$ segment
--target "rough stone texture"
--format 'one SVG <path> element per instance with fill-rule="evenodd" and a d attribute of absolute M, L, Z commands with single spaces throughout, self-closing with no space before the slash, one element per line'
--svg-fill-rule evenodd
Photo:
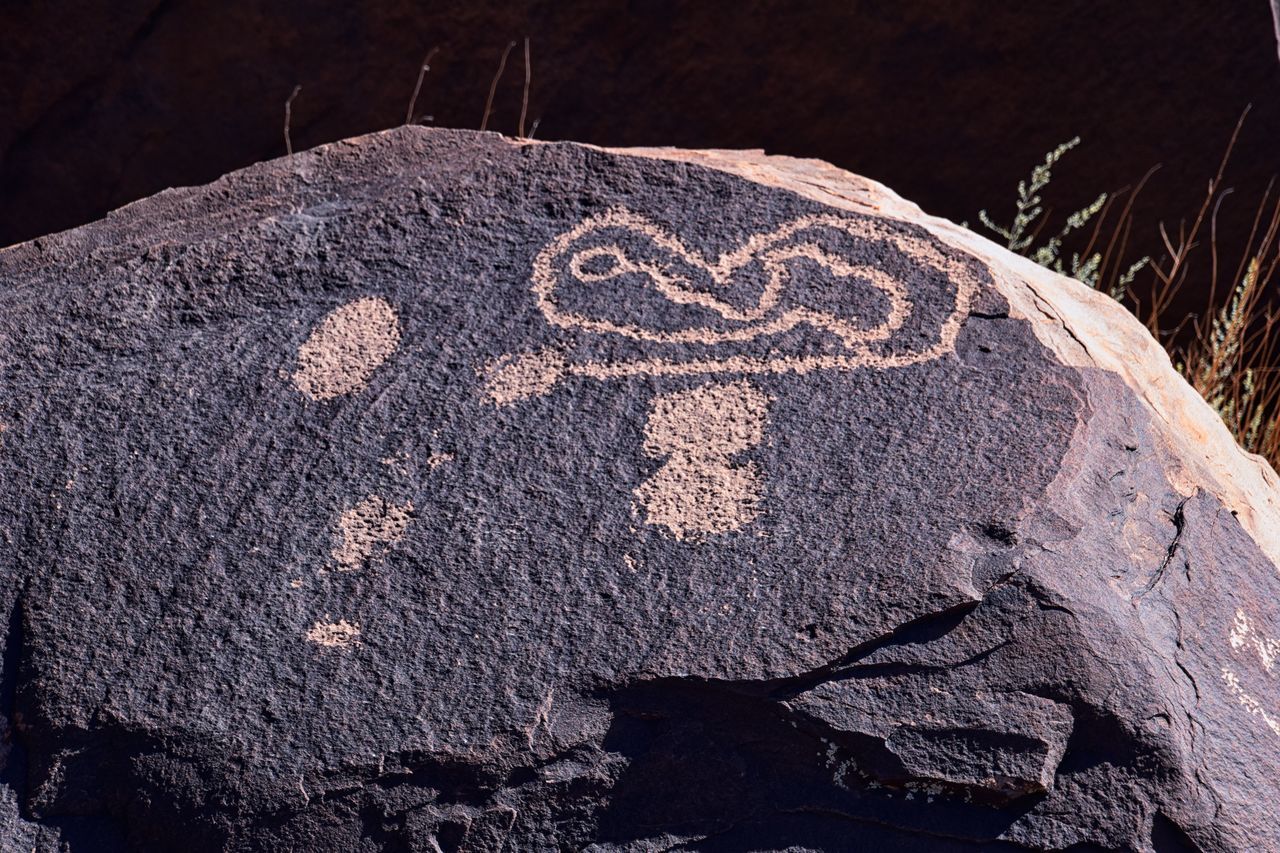
<path fill-rule="evenodd" d="M 880 186 L 821 164 L 743 152 L 609 151 L 568 144 L 517 144 L 493 134 L 398 129 L 255 166 L 202 188 L 168 191 L 83 228 L 0 252 L 0 598 L 8 613 L 0 691 L 6 725 L 0 807 L 6 849 L 181 850 L 1252 850 L 1276 847 L 1280 722 L 1280 482 L 1264 463 L 1241 452 L 1144 331 L 1114 303 L 911 206 Z"/>

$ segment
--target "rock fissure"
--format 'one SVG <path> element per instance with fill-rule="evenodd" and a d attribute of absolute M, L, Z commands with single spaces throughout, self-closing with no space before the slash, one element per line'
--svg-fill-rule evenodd
<path fill-rule="evenodd" d="M 1170 516 L 1170 521 L 1175 529 L 1174 535 L 1167 546 L 1164 558 L 1156 571 L 1143 589 L 1139 591 L 1135 597 L 1135 602 L 1152 591 L 1162 581 L 1167 570 L 1179 552 L 1186 524 L 1186 520 L 1184 510 L 1187 504 L 1193 498 L 1187 497 L 1180 501 Z"/>
<path fill-rule="evenodd" d="M 1044 316 L 1059 326 L 1074 343 L 1078 345 L 1087 359 L 1094 360 L 1086 343 L 1076 333 L 1064 317 L 1052 308 L 1052 304 L 1041 295 L 1034 285 L 1028 284 L 1028 289 L 1031 293 L 1036 307 Z"/>

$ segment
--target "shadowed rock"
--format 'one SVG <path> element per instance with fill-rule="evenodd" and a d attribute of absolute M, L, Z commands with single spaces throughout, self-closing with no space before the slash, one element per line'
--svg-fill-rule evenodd
<path fill-rule="evenodd" d="M 0 695 L 8 728 L 0 787 L 0 827 L 14 849 L 128 850 L 1023 849 L 1243 850 L 1280 844 L 1272 813 L 1279 775 L 1280 485 L 1267 465 L 1245 453 L 1120 306 L 827 165 L 743 152 L 608 151 L 569 144 L 518 144 L 490 134 L 404 128 L 250 167 L 203 188 L 168 191 L 89 226 L 0 252 L 0 594 L 9 614 Z"/>

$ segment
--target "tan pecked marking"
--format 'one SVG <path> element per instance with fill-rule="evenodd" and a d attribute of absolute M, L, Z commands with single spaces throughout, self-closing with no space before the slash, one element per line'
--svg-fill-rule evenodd
<path fill-rule="evenodd" d="M 533 289 L 541 311 L 553 325 L 661 343 L 713 343 L 747 340 L 784 331 L 804 321 L 834 333 L 850 346 L 882 338 L 902 324 L 910 310 L 904 287 L 873 266 L 849 264 L 811 243 L 788 244 L 796 234 L 821 227 L 834 228 L 864 239 L 889 239 L 897 244 L 910 240 L 869 223 L 839 216 L 819 215 L 804 217 L 767 233 L 754 235 L 739 248 L 710 261 L 645 219 L 621 208 L 587 219 L 552 242 L 533 262 Z M 617 244 L 587 249 L 570 256 L 569 271 L 581 281 L 598 283 L 629 273 L 645 273 L 657 291 L 672 302 L 708 308 L 727 320 L 756 324 L 749 327 L 724 331 L 693 329 L 668 332 L 593 318 L 561 310 L 555 301 L 558 278 L 555 264 L 574 242 L 593 231 L 610 228 L 623 229 L 646 237 L 662 250 L 706 271 L 718 286 L 727 287 L 736 271 L 752 261 L 761 261 L 769 280 L 757 306 L 744 312 L 706 292 L 692 288 L 687 281 L 656 264 L 632 261 Z M 887 320 L 872 329 L 861 329 L 837 317 L 809 309 L 792 310 L 761 323 L 778 305 L 789 276 L 786 261 L 802 257 L 821 263 L 839 277 L 865 277 L 888 297 L 891 306 Z M 600 273 L 588 272 L 585 263 L 606 256 L 612 264 Z"/>
<path fill-rule="evenodd" d="M 455 455 L 449 452 L 437 451 L 430 454 L 427 460 L 427 464 L 430 469 L 435 469 L 454 461 Z"/>
<path fill-rule="evenodd" d="M 321 646 L 331 648 L 349 648 L 360 644 L 361 629 L 358 623 L 347 622 L 344 618 L 334 622 L 317 621 L 305 634 L 306 640 Z"/>
<path fill-rule="evenodd" d="M 583 221 L 545 246 L 533 262 L 532 289 L 541 312 L 550 325 L 575 331 L 622 336 L 649 344 L 717 344 L 752 341 L 806 324 L 833 336 L 844 352 L 820 355 L 740 354 L 676 359 L 657 355 L 611 362 L 571 362 L 554 349 L 502 357 L 481 370 L 488 397 L 500 406 L 549 393 L 559 381 L 574 375 L 602 381 L 637 376 L 703 376 L 806 373 L 816 370 L 901 367 L 932 360 L 954 350 L 959 331 L 980 282 L 967 264 L 944 255 L 926 240 L 903 234 L 883 221 L 827 215 L 806 216 L 748 240 L 738 248 L 710 261 L 645 219 L 621 208 Z M 764 489 L 760 470 L 754 462 L 735 463 L 732 458 L 763 441 L 768 399 L 746 381 L 720 382 L 656 398 L 646 426 L 644 452 L 667 461 L 634 491 L 648 524 L 666 527 L 677 539 L 740 530 L 760 515 Z M 820 229 L 835 229 L 861 240 L 888 243 L 919 264 L 942 272 L 956 289 L 954 305 L 934 339 L 921 349 L 893 354 L 873 352 L 870 345 L 885 341 L 901 329 L 914 308 L 904 284 L 875 265 L 853 263 L 827 251 L 806 236 Z M 555 299 L 562 271 L 583 283 L 604 284 L 624 275 L 641 275 L 670 303 L 708 308 L 733 325 L 726 329 L 706 327 L 665 331 L 591 317 L 562 309 Z M 880 322 L 864 326 L 809 306 L 782 308 L 794 261 L 817 263 L 835 277 L 865 282 L 883 296 L 887 307 Z M 743 309 L 695 287 L 667 265 L 631 258 L 617 242 L 573 251 L 574 242 L 603 229 L 622 230 L 646 239 L 666 254 L 705 271 L 719 289 L 729 288 L 738 269 L 758 261 L 768 281 L 756 304 Z"/>
<path fill-rule="evenodd" d="M 1265 672 L 1275 677 L 1274 670 L 1280 656 L 1280 641 L 1262 634 L 1244 610 L 1238 608 L 1228 634 L 1228 643 L 1236 654 L 1245 649 L 1255 653 Z M 1236 672 L 1229 667 L 1222 666 L 1220 672 L 1228 691 L 1248 713 L 1260 719 L 1275 735 L 1280 736 L 1280 719 L 1270 714 L 1259 700 L 1245 690 Z"/>
<path fill-rule="evenodd" d="M 1242 609 L 1238 609 L 1228 635 L 1229 644 L 1235 651 L 1247 646 L 1256 653 L 1265 670 L 1270 674 L 1280 660 L 1280 641 L 1264 635 L 1257 630 L 1253 622 Z"/>
<path fill-rule="evenodd" d="M 540 310 L 551 325 L 566 329 L 621 336 L 655 344 L 715 344 L 753 340 L 806 324 L 835 336 L 847 351 L 843 354 L 800 356 L 736 356 L 672 360 L 656 357 L 609 363 L 569 363 L 558 352 L 544 351 L 503 358 L 485 367 L 486 388 L 492 401 L 501 406 L 549 392 L 562 378 L 580 376 L 602 381 L 637 376 L 690 376 L 724 374 L 807 373 L 813 370 L 902 367 L 935 359 L 953 350 L 967 309 L 980 285 L 968 265 L 945 256 L 924 239 L 900 233 L 887 222 L 830 215 L 805 216 L 765 234 L 755 235 L 739 248 L 711 262 L 643 218 L 620 208 L 588 219 L 551 242 L 533 261 L 532 288 Z M 587 248 L 568 256 L 568 272 L 582 282 L 601 283 L 627 273 L 643 273 L 662 296 L 675 303 L 702 306 L 741 326 L 728 329 L 694 328 L 663 332 L 562 310 L 557 303 L 558 267 L 575 242 L 593 231 L 610 228 L 625 230 L 649 239 L 654 245 L 707 272 L 715 284 L 726 288 L 739 268 L 758 260 L 769 275 L 767 284 L 756 306 L 743 311 L 707 292 L 692 288 L 687 281 L 656 264 L 633 260 L 616 244 Z M 942 271 L 957 288 L 954 309 L 944 321 L 934 342 L 917 351 L 894 354 L 875 353 L 868 346 L 885 340 L 900 329 L 914 308 L 903 284 L 875 266 L 850 263 L 801 238 L 805 232 L 822 228 L 836 229 L 863 240 L 887 242 L 918 263 Z M 791 272 L 788 263 L 801 258 L 816 262 L 837 277 L 862 280 L 883 294 L 889 306 L 884 320 L 865 328 L 823 311 L 805 307 L 778 310 Z M 609 263 L 605 269 L 588 269 L 603 259 Z"/>
<path fill-rule="evenodd" d="M 560 354 L 550 351 L 539 353 L 505 357 L 488 366 L 485 371 L 487 375 L 486 386 L 489 396 L 497 405 L 507 405 L 523 399 L 539 396 L 548 392 L 566 373 L 566 364 Z"/>
<path fill-rule="evenodd" d="M 1228 667 L 1221 667 L 1221 676 L 1228 690 L 1240 705 L 1250 714 L 1257 717 L 1276 735 L 1280 737 L 1280 720 L 1268 713 L 1263 705 L 1254 697 L 1244 690 L 1236 673 Z"/>
<path fill-rule="evenodd" d="M 653 402 L 646 424 L 644 450 L 651 456 L 681 455 L 705 459 L 725 460 L 758 444 L 763 438 L 769 398 L 745 380 L 732 383 L 705 385 L 692 389 L 659 396 Z"/>
<path fill-rule="evenodd" d="M 667 528 L 678 539 L 740 530 L 760 515 L 764 489 L 759 467 L 753 462 L 735 464 L 732 458 L 762 442 L 767 419 L 768 397 L 744 380 L 732 383 L 708 385 L 655 398 L 646 426 L 644 452 L 655 458 L 670 457 L 652 476 L 635 489 L 635 495 L 645 510 L 645 522 Z"/>
<path fill-rule="evenodd" d="M 402 538 L 412 518 L 412 503 L 393 504 L 377 496 L 370 496 L 340 514 L 335 532 L 338 543 L 332 552 L 339 571 L 353 571 L 363 568 L 371 559 Z"/>
<path fill-rule="evenodd" d="M 387 301 L 379 297 L 363 297 L 335 309 L 320 322 L 299 349 L 296 369 L 293 375 L 294 383 L 299 390 L 313 400 L 326 400 L 363 389 L 373 374 L 398 348 L 401 336 L 397 313 Z"/>

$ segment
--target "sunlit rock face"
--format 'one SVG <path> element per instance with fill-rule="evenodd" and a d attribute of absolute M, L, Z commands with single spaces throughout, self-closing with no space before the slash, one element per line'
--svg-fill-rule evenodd
<path fill-rule="evenodd" d="M 402 128 L 255 166 L 202 188 L 166 192 L 90 226 L 0 252 L 0 593 L 8 615 L 1 695 L 7 726 L 0 823 L 14 849 L 149 850 L 933 849 L 1258 849 L 1280 844 L 1273 813 L 1280 775 L 1280 489 L 1270 468 L 1243 453 L 1123 308 L 911 206 L 884 188 L 818 163 L 731 152 L 609 151 L 570 144 L 519 144 L 495 135 Z"/>

